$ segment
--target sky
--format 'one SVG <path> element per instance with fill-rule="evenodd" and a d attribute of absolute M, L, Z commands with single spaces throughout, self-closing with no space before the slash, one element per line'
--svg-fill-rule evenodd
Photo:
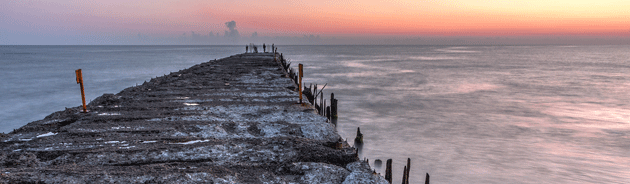
<path fill-rule="evenodd" d="M 130 0 L 1 0 L 0 5 L 0 45 L 24 44 L 47 45 L 104 44 L 243 44 L 253 42 L 274 42 L 282 44 L 515 44 L 630 44 L 630 1 L 626 0 L 454 0 L 314 0 L 307 1 L 293 0 L 162 0 L 147 1 Z"/>

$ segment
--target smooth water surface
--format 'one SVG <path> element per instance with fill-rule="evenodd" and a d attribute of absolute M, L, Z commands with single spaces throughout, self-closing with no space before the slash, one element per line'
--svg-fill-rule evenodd
<path fill-rule="evenodd" d="M 339 102 L 339 114 L 338 129 L 344 138 L 352 140 L 356 134 L 356 128 L 361 127 L 365 142 L 361 156 L 370 160 L 381 159 L 384 165 L 376 171 L 384 173 L 385 159 L 393 158 L 395 183 L 399 183 L 407 157 L 412 159 L 411 183 L 422 183 L 426 172 L 431 175 L 431 183 L 630 183 L 630 58 L 630 46 L 484 46 L 462 47 L 402 46 L 306 46 L 283 49 L 294 63 L 304 63 L 306 83 L 329 83 L 325 91 L 334 93 Z"/>

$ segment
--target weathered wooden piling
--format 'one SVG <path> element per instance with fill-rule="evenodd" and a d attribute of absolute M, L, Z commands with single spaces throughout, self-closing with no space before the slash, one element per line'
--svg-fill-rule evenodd
<path fill-rule="evenodd" d="M 408 158 L 407 162 L 406 171 L 405 169 L 406 174 L 405 175 L 405 179 L 406 183 L 404 184 L 409 184 L 410 166 L 411 167 L 410 165 L 411 161 L 410 163 L 410 158 Z"/>
<path fill-rule="evenodd" d="M 322 91 L 324 89 L 320 90 L 320 108 L 318 110 L 320 114 L 320 115 L 324 116 L 324 101 Z"/>
<path fill-rule="evenodd" d="M 426 173 L 425 184 L 429 184 L 429 175 L 430 174 Z"/>
<path fill-rule="evenodd" d="M 297 65 L 299 66 L 299 83 L 298 87 L 299 95 L 299 103 L 302 104 L 303 104 L 302 86 L 303 70 L 303 65 L 301 64 Z"/>
<path fill-rule="evenodd" d="M 337 111 L 337 101 L 338 103 L 337 99 L 334 98 L 334 93 L 331 93 L 331 115 L 329 119 L 336 119 L 338 118 Z"/>
<path fill-rule="evenodd" d="M 392 182 L 392 159 L 388 159 L 386 163 L 385 179 L 391 184 Z"/>
<path fill-rule="evenodd" d="M 407 176 L 407 171 L 406 173 L 407 169 L 407 166 L 404 166 L 403 174 L 402 179 L 402 184 L 408 184 L 407 180 L 406 182 Z"/>
<path fill-rule="evenodd" d="M 360 127 L 357 127 L 357 133 L 355 139 L 355 143 L 359 143 L 362 144 L 363 142 L 363 135 L 360 130 Z"/>
<path fill-rule="evenodd" d="M 326 116 L 328 119 L 332 119 L 331 112 L 331 108 L 332 107 L 328 106 L 326 108 Z"/>

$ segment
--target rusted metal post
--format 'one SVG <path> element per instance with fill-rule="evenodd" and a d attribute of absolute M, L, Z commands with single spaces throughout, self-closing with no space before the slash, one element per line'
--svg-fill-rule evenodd
<path fill-rule="evenodd" d="M 301 75 L 297 78 L 300 78 L 297 80 L 300 80 L 300 84 L 298 90 L 299 92 L 300 90 L 300 104 L 302 104 L 302 77 L 304 77 L 304 66 L 301 64 L 298 65 L 300 69 L 300 74 L 298 75 Z"/>
<path fill-rule="evenodd" d="M 84 86 L 83 82 L 81 69 L 77 69 L 79 70 L 75 70 L 77 84 L 80 84 L 81 93 L 83 108 L 83 113 L 87 113 L 86 103 L 85 98 L 84 90 Z"/>
<path fill-rule="evenodd" d="M 392 182 L 392 159 L 388 159 L 386 163 L 385 179 L 391 184 Z"/>

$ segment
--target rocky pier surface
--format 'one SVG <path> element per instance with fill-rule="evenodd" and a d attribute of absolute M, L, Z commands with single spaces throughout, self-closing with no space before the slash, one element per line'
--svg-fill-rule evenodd
<path fill-rule="evenodd" d="M 63 111 L 56 112 L 41 120 L 32 122 L 7 134 L 0 134 L 0 183 L 388 183 L 380 175 L 373 173 L 367 163 L 358 159 L 354 148 L 350 147 L 336 132 L 335 126 L 316 113 L 311 105 L 298 105 L 297 87 L 271 53 L 246 53 L 207 62 L 148 81 L 143 84 L 125 89 L 117 94 L 105 94 L 88 103 L 88 113 L 81 113 L 82 107 L 67 108 Z"/>

